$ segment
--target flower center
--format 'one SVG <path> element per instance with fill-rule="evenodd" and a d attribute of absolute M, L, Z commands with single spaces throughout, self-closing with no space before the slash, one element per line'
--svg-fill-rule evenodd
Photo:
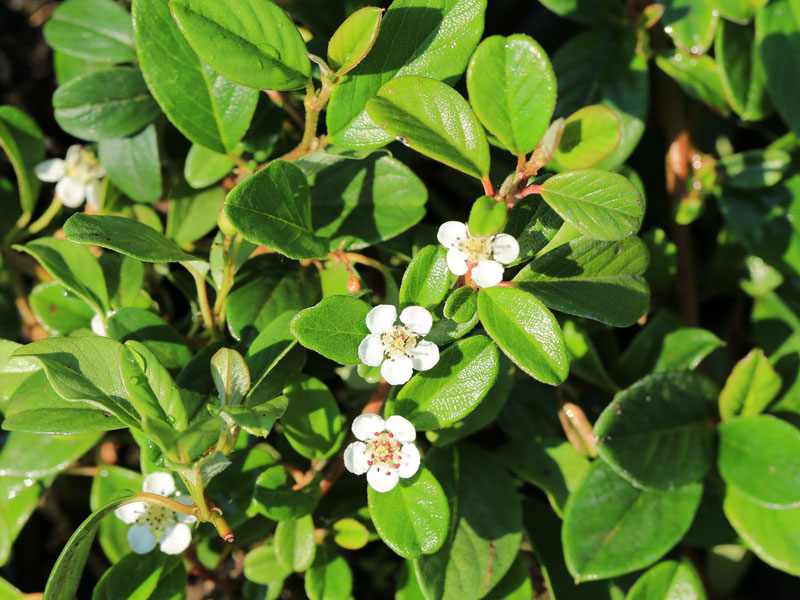
<path fill-rule="evenodd" d="M 417 346 L 417 337 L 405 326 L 399 325 L 381 335 L 381 340 L 384 346 L 385 353 L 389 358 L 410 357 L 412 350 Z"/>
<path fill-rule="evenodd" d="M 393 434 L 385 431 L 383 433 L 375 432 L 373 438 L 366 442 L 367 448 L 366 452 L 369 456 L 368 464 L 371 466 L 399 469 L 401 459 L 402 443 L 394 439 Z"/>
<path fill-rule="evenodd" d="M 481 260 L 490 260 L 492 257 L 494 236 L 470 236 L 460 241 L 459 248 L 466 256 L 468 261 L 473 263 L 477 263 Z"/>
<path fill-rule="evenodd" d="M 148 503 L 143 513 L 137 519 L 136 524 L 147 525 L 152 531 L 162 531 L 165 525 L 174 521 L 175 512 L 165 507 L 158 505 Z"/>

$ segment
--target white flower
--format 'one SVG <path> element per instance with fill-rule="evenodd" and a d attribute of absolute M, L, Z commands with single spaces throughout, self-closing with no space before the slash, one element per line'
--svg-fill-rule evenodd
<path fill-rule="evenodd" d="M 159 543 L 161 551 L 167 554 L 180 554 L 190 545 L 192 533 L 189 524 L 197 521 L 195 516 L 181 514 L 162 506 L 145 502 L 135 502 L 122 506 L 115 510 L 115 515 L 124 522 L 132 525 L 127 534 L 128 543 L 132 551 L 139 554 L 149 553 Z M 144 477 L 143 491 L 169 498 L 175 494 L 176 488 L 172 475 L 165 472 L 154 472 Z M 177 501 L 186 504 L 191 504 L 191 500 L 181 496 Z"/>
<path fill-rule="evenodd" d="M 391 416 L 386 420 L 375 414 L 361 414 L 353 421 L 352 432 L 359 441 L 353 442 L 345 449 L 343 457 L 345 466 L 349 471 L 357 475 L 366 474 L 369 485 L 378 492 L 388 492 L 396 486 L 400 478 L 409 478 L 417 472 L 420 464 L 420 454 L 414 443 L 416 432 L 412 424 L 406 419 L 398 415 Z"/>
<path fill-rule="evenodd" d="M 97 335 L 103 337 L 108 337 L 106 321 L 105 317 L 97 311 L 91 320 L 91 330 Z"/>
<path fill-rule="evenodd" d="M 397 325 L 397 309 L 390 305 L 377 305 L 366 315 L 366 323 L 370 333 L 359 345 L 358 354 L 361 361 L 369 367 L 381 366 L 381 375 L 390 385 L 400 385 L 406 383 L 411 377 L 413 369 L 424 371 L 433 367 L 439 361 L 439 349 L 434 343 L 418 339 L 430 331 L 433 320 L 429 311 L 419 306 L 411 306 L 404 309 L 400 314 L 401 325 Z"/>
<path fill-rule="evenodd" d="M 519 255 L 519 244 L 513 236 L 506 234 L 500 234 L 485 236 L 472 236 L 466 224 L 458 221 L 450 221 L 441 225 L 438 231 L 437 237 L 440 243 L 448 249 L 446 258 L 449 270 L 457 275 L 465 275 L 472 266 L 471 277 L 479 287 L 490 287 L 495 286 L 501 282 L 503 277 L 504 265 L 516 260 Z"/>
<path fill-rule="evenodd" d="M 93 208 L 98 209 L 102 192 L 102 185 L 100 180 L 105 176 L 105 169 L 97 160 L 94 154 L 78 145 L 71 145 L 68 150 L 65 159 L 50 159 L 38 164 L 35 168 L 36 175 L 41 180 L 47 182 L 56 182 L 55 194 L 62 204 L 71 208 L 77 208 L 86 200 Z"/>

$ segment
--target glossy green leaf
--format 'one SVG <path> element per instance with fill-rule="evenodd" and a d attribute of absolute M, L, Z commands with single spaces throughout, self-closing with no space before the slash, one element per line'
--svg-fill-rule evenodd
<path fill-rule="evenodd" d="M 328 64 L 337 74 L 341 75 L 351 70 L 363 60 L 376 41 L 380 27 L 383 10 L 377 7 L 367 6 L 353 13 L 344 21 L 331 38 L 328 47 Z"/>
<path fill-rule="evenodd" d="M 241 354 L 234 350 L 227 348 L 221 348 L 212 356 L 210 364 L 212 374 L 218 397 L 224 405 L 233 405 L 240 404 L 250 389 L 251 383 L 250 372 Z"/>
<path fill-rule="evenodd" d="M 108 176 L 116 186 L 136 202 L 154 203 L 161 198 L 162 179 L 155 125 L 150 125 L 132 137 L 101 140 L 98 146 L 99 160 L 105 168 Z"/>
<path fill-rule="evenodd" d="M 618 394 L 596 421 L 594 429 L 598 453 L 618 474 L 635 485 L 644 489 L 672 490 L 702 478 L 713 464 L 713 424 L 716 414 L 717 387 L 709 380 L 701 376 L 683 372 L 650 375 Z"/>
<path fill-rule="evenodd" d="M 547 55 L 539 44 L 528 36 L 519 34 L 506 37 L 492 36 L 481 42 L 470 60 L 466 80 L 470 102 L 481 122 L 508 150 L 517 155 L 530 153 L 536 146 L 549 125 L 556 104 L 556 84 L 555 75 Z"/>
<path fill-rule="evenodd" d="M 790 424 L 769 415 L 758 415 L 734 419 L 720 425 L 718 429 L 720 441 L 718 459 L 718 466 L 723 479 L 749 500 L 773 509 L 792 509 L 800 507 L 800 478 L 798 474 L 799 467 L 796 458 L 800 449 L 800 432 Z"/>
<path fill-rule="evenodd" d="M 103 465 L 99 469 L 92 481 L 90 496 L 90 507 L 93 511 L 107 503 L 122 491 L 130 491 L 137 492 L 141 490 L 143 477 L 140 473 L 119 466 Z M 107 558 L 113 563 L 118 562 L 121 558 L 130 553 L 130 547 L 127 540 L 127 532 L 130 526 L 116 518 L 109 518 L 101 521 L 98 532 L 98 540 Z"/>
<path fill-rule="evenodd" d="M 308 458 L 316 460 L 323 459 L 335 453 L 343 441 L 347 432 L 344 419 L 340 412 L 334 396 L 323 382 L 313 377 L 303 376 L 301 379 L 286 386 L 284 392 L 288 400 L 288 407 L 281 419 L 283 433 L 287 440 L 298 453 Z"/>
<path fill-rule="evenodd" d="M 719 164 L 725 177 L 724 184 L 739 189 L 758 189 L 772 186 L 779 182 L 791 165 L 791 156 L 786 152 L 775 149 L 768 149 L 763 151 L 753 150 L 727 156 L 720 159 Z"/>
<path fill-rule="evenodd" d="M 384 15 L 376 42 L 363 61 L 348 74 L 347 78 L 334 89 L 327 110 L 327 129 L 335 144 L 349 148 L 381 146 L 391 141 L 392 137 L 375 124 L 365 110 L 366 102 L 375 96 L 383 85 L 397 75 L 414 75 L 452 82 L 462 74 L 472 53 L 482 34 L 487 0 L 394 0 Z M 414 26 L 409 30 L 407 20 L 413 14 Z"/>
<path fill-rule="evenodd" d="M 181 33 L 170 12 L 168 4 L 159 0 L 135 0 L 132 8 L 137 49 L 143 75 L 149 89 L 171 122 L 191 141 L 218 152 L 230 151 L 242 139 L 251 121 L 258 100 L 258 92 L 239 85 L 219 75 L 198 57 Z"/>
<path fill-rule="evenodd" d="M 629 591 L 626 600 L 666 600 L 679 597 L 683 600 L 706 600 L 706 595 L 703 583 L 699 575 L 690 561 L 684 557 L 680 562 L 672 560 L 662 562 L 651 568 L 640 577 Z"/>
<path fill-rule="evenodd" d="M 298 490 L 292 490 L 293 479 L 291 485 L 287 481 L 288 474 L 281 463 L 274 459 L 271 464 L 256 479 L 253 497 L 253 504 L 256 510 L 268 518 L 278 521 L 289 519 L 297 519 L 309 514 L 315 509 L 320 497 L 319 485 L 312 483 Z"/>
<path fill-rule="evenodd" d="M 650 297 L 649 288 L 643 276 L 648 262 L 648 253 L 645 245 L 639 238 L 631 237 L 619 242 L 599 242 L 581 238 L 553 249 L 528 264 L 513 280 L 517 287 L 535 296 L 551 309 L 600 321 L 613 326 L 623 327 L 631 325 L 648 311 Z"/>
<path fill-rule="evenodd" d="M 623 239 L 637 232 L 644 216 L 644 201 L 638 189 L 626 178 L 619 174 L 589 169 L 572 171 L 555 175 L 542 184 L 541 194 L 543 199 L 566 221 L 588 238 L 593 239 L 611 241 Z"/>
<path fill-rule="evenodd" d="M 280 582 L 286 577 L 291 574 L 292 570 L 282 565 L 277 559 L 277 554 L 274 545 L 262 545 L 248 552 L 243 561 L 244 572 L 244 576 L 249 580 L 257 583 L 266 584 L 273 582 Z"/>
<path fill-rule="evenodd" d="M 29 306 L 39 322 L 43 325 L 46 330 L 53 335 L 66 335 L 77 329 L 91 327 L 91 321 L 96 313 L 85 301 L 71 292 L 67 288 L 57 281 L 38 284 L 32 289 L 28 299 Z"/>
<path fill-rule="evenodd" d="M 359 364 L 358 347 L 365 337 L 370 333 L 366 325 L 366 315 L 372 308 L 362 300 L 346 296 L 333 296 L 324 299 L 318 304 L 299 313 L 291 322 L 291 332 L 303 346 L 317 352 L 323 356 L 342 364 Z"/>
<path fill-rule="evenodd" d="M 568 355 L 560 328 L 552 313 L 537 299 L 521 290 L 502 287 L 493 287 L 480 290 L 478 297 L 478 311 L 483 326 L 504 353 L 519 367 L 537 380 L 556 386 L 567 378 L 569 367 Z"/>
<path fill-rule="evenodd" d="M 737 416 L 753 416 L 762 412 L 777 397 L 782 385 L 781 378 L 770 364 L 765 355 L 763 350 L 756 348 L 751 351 L 736 364 L 727 379 L 719 397 L 719 412 L 724 421 L 730 420 Z"/>
<path fill-rule="evenodd" d="M 367 111 L 371 119 L 383 129 L 416 151 L 475 177 L 479 179 L 488 175 L 490 161 L 489 148 L 485 132 L 466 100 L 448 85 L 434 79 L 417 76 L 406 76 L 393 79 L 380 88 L 376 97 L 367 102 Z"/>
<path fill-rule="evenodd" d="M 713 40 L 718 18 L 714 3 L 707 0 L 665 0 L 663 4 L 664 10 L 661 21 L 667 34 L 671 37 L 674 43 L 683 53 L 697 55 L 704 54 L 709 48 Z"/>
<path fill-rule="evenodd" d="M 244 406 L 240 405 L 216 407 L 209 405 L 209 411 L 213 414 L 221 416 L 227 424 L 237 426 L 253 436 L 266 437 L 271 430 L 277 419 L 283 415 L 288 405 L 288 400 L 286 396 L 279 396 L 267 401 L 259 403 L 256 399 L 251 401 L 252 406 Z"/>
<path fill-rule="evenodd" d="M 780 115 L 794 133 L 800 132 L 800 107 L 796 101 L 800 90 L 800 81 L 792 75 L 800 70 L 800 37 L 796 34 L 800 28 L 800 7 L 795 0 L 774 0 L 756 12 L 756 44 L 766 75 L 766 85 L 771 99 Z"/>
<path fill-rule="evenodd" d="M 1 477 L 0 482 L 0 498 L 3 502 L 0 506 L 0 565 L 5 565 L 10 558 L 14 542 L 36 507 L 44 489 L 41 483 L 33 481 L 29 478 Z M 2 595 L 5 591 L 0 584 L 0 598 L 5 599 L 9 596 Z"/>
<path fill-rule="evenodd" d="M 615 151 L 620 142 L 622 134 L 620 120 L 616 113 L 607 107 L 600 105 L 595 105 L 582 108 L 568 117 L 564 124 L 564 129 L 554 158 L 559 166 L 565 169 L 580 169 L 592 167 Z"/>
<path fill-rule="evenodd" d="M 520 246 L 520 254 L 515 264 L 531 258 L 547 246 L 562 226 L 563 220 L 550 206 L 539 197 L 535 196 L 528 196 L 517 202 L 509 214 L 508 222 L 505 229 L 506 233 L 516 238 Z"/>
<path fill-rule="evenodd" d="M 439 245 L 428 245 L 421 249 L 413 258 L 403 275 L 399 293 L 400 304 L 404 306 L 415 305 L 431 309 L 442 302 L 450 286 L 450 275 L 445 258 L 446 250 Z"/>
<path fill-rule="evenodd" d="M 676 81 L 687 94 L 703 102 L 725 116 L 729 115 L 729 110 L 720 72 L 714 59 L 708 55 L 692 56 L 673 52 L 668 50 L 656 55 L 656 64 L 663 72 Z"/>
<path fill-rule="evenodd" d="M 82 75 L 108 68 L 108 64 L 86 60 L 57 50 L 53 50 L 53 66 L 57 83 L 60 85 Z"/>
<path fill-rule="evenodd" d="M 92 600 L 109 600 L 113 598 L 124 598 L 128 600 L 143 600 L 152 598 L 163 569 L 166 555 L 160 552 L 151 552 L 144 555 L 128 554 L 106 571 L 97 583 L 92 596 Z"/>
<path fill-rule="evenodd" d="M 235 163 L 229 155 L 219 153 L 195 143 L 188 152 L 184 166 L 184 176 L 190 187 L 198 190 L 217 183 L 233 170 Z"/>
<path fill-rule="evenodd" d="M 415 374 L 397 395 L 394 412 L 410 420 L 417 430 L 440 429 L 462 419 L 476 407 L 492 387 L 498 372 L 498 355 L 495 343 L 483 336 L 472 336 L 456 342 L 441 352 L 439 362 L 429 370 Z"/>
<path fill-rule="evenodd" d="M 311 565 L 315 556 L 316 546 L 314 534 L 314 524 L 310 514 L 298 519 L 285 520 L 278 523 L 274 536 L 275 556 L 276 560 L 291 571 L 298 572 L 306 571 Z"/>
<path fill-rule="evenodd" d="M 353 550 L 358 550 L 364 547 L 368 543 L 370 535 L 369 530 L 360 522 L 352 518 L 345 518 L 334 522 L 331 528 L 334 533 L 333 538 L 336 544 L 343 548 Z"/>
<path fill-rule="evenodd" d="M 706 356 L 725 344 L 715 334 L 704 329 L 696 328 L 680 328 L 665 335 L 657 358 L 653 368 L 653 372 L 664 372 L 686 370 L 694 370 Z"/>
<path fill-rule="evenodd" d="M 115 63 L 134 62 L 136 58 L 130 14 L 120 5 L 108 0 L 69 0 L 60 5 L 46 22 L 43 31 L 46 41 L 53 49 L 88 60 L 105 63 Z"/>
<path fill-rule="evenodd" d="M 271 248 L 294 259 L 323 257 L 328 254 L 328 240 L 315 235 L 311 223 L 310 194 L 308 183 L 302 171 L 292 164 L 282 161 L 273 161 L 266 167 L 248 178 L 238 185 L 229 193 L 225 207 L 225 213 L 231 223 L 246 240 Z"/>
<path fill-rule="evenodd" d="M 733 110 L 745 121 L 760 121 L 774 111 L 773 106 L 767 91 L 767 78 L 755 39 L 755 34 L 752 26 L 741 26 L 722 19 L 719 23 L 715 39 L 714 52 L 722 83 L 728 102 Z M 744 3 L 750 5 L 749 0 Z"/>
<path fill-rule="evenodd" d="M 88 74 L 74 79 L 59 87 L 53 95 L 53 104 L 56 120 L 61 128 L 68 133 L 84 140 L 94 141 L 127 136 L 141 129 L 155 119 L 160 112 L 159 106 L 153 99 L 146 86 L 139 69 L 130 67 L 116 67 Z"/>
<path fill-rule="evenodd" d="M 731 21 L 742 23 L 749 21 L 753 16 L 755 12 L 766 4 L 768 0 L 714 0 L 714 5 L 722 17 Z M 719 25 L 722 26 L 722 20 Z"/>
<path fill-rule="evenodd" d="M 33 256 L 44 267 L 47 272 L 60 282 L 69 290 L 87 302 L 96 312 L 105 314 L 109 306 L 107 290 L 102 271 L 97 261 L 88 249 L 78 244 L 65 240 L 53 238 L 39 238 L 16 248 Z"/>
<path fill-rule="evenodd" d="M 1 106 L 0 111 L 0 146 L 7 156 L 12 165 L 16 175 L 21 206 L 24 212 L 32 213 L 37 201 L 41 183 L 34 173 L 34 167 L 45 159 L 45 151 L 43 134 L 34 120 L 22 111 L 12 106 Z"/>
<path fill-rule="evenodd" d="M 644 568 L 660 558 L 679 542 L 689 527 L 702 495 L 702 484 L 695 483 L 670 491 L 645 491 L 631 485 L 602 460 L 596 460 L 590 467 L 580 485 L 570 496 L 566 506 L 562 537 L 567 567 L 577 582 L 612 577 Z"/>
<path fill-rule="evenodd" d="M 451 319 L 457 323 L 466 323 L 473 318 L 477 310 L 477 294 L 475 289 L 470 286 L 463 286 L 453 291 L 448 297 L 443 309 L 443 313 L 445 317 Z"/>
<path fill-rule="evenodd" d="M 64 232 L 68 239 L 83 244 L 92 244 L 110 249 L 145 262 L 184 262 L 197 261 L 197 258 L 183 251 L 173 242 L 147 225 L 132 219 L 115 216 L 103 216 L 78 213 L 69 218 L 64 225 Z"/>
<path fill-rule="evenodd" d="M 311 77 L 311 64 L 306 55 L 306 45 L 297 28 L 281 8 L 266 0 L 232 0 L 223 5 L 212 0 L 172 0 L 169 7 L 183 34 L 196 53 L 215 70 L 226 77 L 243 85 L 257 89 L 291 90 L 303 87 Z"/>
<path fill-rule="evenodd" d="M 167 369 L 178 369 L 184 367 L 191 358 L 191 353 L 184 343 L 182 338 L 163 319 L 149 311 L 132 307 L 125 307 L 116 310 L 109 316 L 106 325 L 109 337 L 120 342 L 126 342 L 131 339 L 140 342 L 152 352 L 160 363 Z"/>
<path fill-rule="evenodd" d="M 297 342 L 290 330 L 290 322 L 296 315 L 292 309 L 277 316 L 264 328 L 248 347 L 245 357 L 251 376 L 251 391 L 244 404 L 272 398 L 281 393 L 289 376 L 301 370 L 306 356 L 300 348 L 293 350 Z"/>
<path fill-rule="evenodd" d="M 305 577 L 305 592 L 310 600 L 346 600 L 350 597 L 352 590 L 352 573 L 346 560 L 333 547 L 324 544 L 319 546 L 314 562 Z"/>

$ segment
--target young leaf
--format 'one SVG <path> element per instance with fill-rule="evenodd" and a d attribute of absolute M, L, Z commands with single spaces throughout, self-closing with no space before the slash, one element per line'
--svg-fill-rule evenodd
<path fill-rule="evenodd" d="M 578 229 L 582 234 L 591 239 L 610 241 L 620 240 L 634 234 L 640 227 L 644 213 L 644 202 L 637 188 L 624 176 L 614 173 L 589 169 L 566 172 L 553 176 L 542 184 L 541 194 L 544 200 L 566 221 Z"/>
<path fill-rule="evenodd" d="M 638 487 L 646 489 L 672 490 L 702 478 L 713 463 L 713 421 L 716 416 L 717 387 L 709 380 L 697 375 L 683 372 L 650 375 L 618 394 L 596 421 L 594 429 L 598 453 L 617 473 Z"/>
<path fill-rule="evenodd" d="M 763 350 L 756 347 L 736 364 L 727 379 L 719 397 L 719 409 L 721 417 L 725 422 L 737 416 L 753 416 L 762 413 L 778 394 L 782 386 L 781 379 L 767 359 Z"/>
<path fill-rule="evenodd" d="M 13 167 L 17 178 L 20 201 L 23 211 L 30 214 L 35 207 L 41 183 L 34 173 L 34 167 L 45 159 L 44 137 L 41 131 L 33 119 L 15 107 L 3 105 L 0 109 L 0 146 L 7 156 Z"/>
<path fill-rule="evenodd" d="M 128 67 L 115 67 L 109 69 L 92 73 L 76 78 L 57 88 L 53 96 L 53 103 L 55 118 L 61 128 L 68 133 L 82 139 L 92 141 L 123 137 L 138 131 L 155 119 L 160 112 L 159 106 L 152 98 L 138 68 Z"/>
<path fill-rule="evenodd" d="M 188 152 L 184 166 L 184 176 L 189 186 L 195 189 L 201 189 L 216 183 L 232 171 L 235 164 L 232 158 L 225 154 L 221 154 L 195 143 Z"/>
<path fill-rule="evenodd" d="M 116 186 L 134 201 L 153 204 L 160 199 L 162 188 L 161 167 L 155 126 L 151 124 L 140 132 L 130 137 L 102 140 L 98 145 L 99 160 L 105 168 L 108 176 Z"/>
<path fill-rule="evenodd" d="M 289 257 L 297 259 L 322 257 L 328 255 L 328 240 L 315 235 L 311 223 L 310 194 L 307 180 L 302 171 L 292 164 L 277 160 L 237 185 L 229 194 L 225 206 L 225 213 L 231 223 L 246 240 L 272 248 Z"/>
<path fill-rule="evenodd" d="M 636 488 L 618 475 L 603 460 L 596 460 L 591 465 L 580 485 L 570 496 L 566 506 L 562 537 L 567 567 L 577 582 L 612 577 L 644 568 L 660 558 L 678 542 L 688 530 L 701 499 L 703 487 L 701 483 L 695 483 L 670 491 L 647 491 Z"/>
<path fill-rule="evenodd" d="M 306 55 L 307 48 L 299 31 L 282 9 L 267 0 L 231 0 L 223 4 L 210 0 L 171 0 L 170 9 L 183 34 L 196 53 L 215 70 L 226 77 L 241 84 L 255 89 L 290 90 L 304 87 L 311 77 L 311 64 Z"/>
<path fill-rule="evenodd" d="M 422 555 L 435 553 L 441 548 L 446 539 L 450 520 L 450 511 L 447 498 L 438 481 L 428 469 L 422 466 L 412 478 L 401 479 L 399 484 L 389 492 L 377 492 L 370 486 L 367 491 L 370 514 L 376 530 L 384 542 L 396 553 L 405 558 L 416 558 Z"/>
<path fill-rule="evenodd" d="M 314 533 L 314 525 L 311 515 L 307 515 L 298 519 L 290 519 L 279 522 L 276 528 L 274 537 L 275 555 L 277 562 L 294 572 L 302 572 L 307 570 L 311 565 L 315 557 L 316 545 Z"/>
<path fill-rule="evenodd" d="M 780 115 L 794 133 L 800 133 L 800 107 L 796 101 L 800 90 L 800 80 L 791 75 L 800 71 L 800 37 L 796 34 L 800 28 L 800 13 L 794 0 L 774 0 L 756 12 L 756 44 L 766 75 L 766 85 L 771 99 Z"/>
<path fill-rule="evenodd" d="M 137 50 L 143 76 L 152 94 L 171 122 L 191 141 L 218 152 L 229 152 L 242 139 L 252 119 L 258 99 L 258 91 L 237 84 L 221 76 L 200 60 L 181 33 L 170 12 L 168 3 L 160 0 L 134 0 L 132 8 Z"/>
<path fill-rule="evenodd" d="M 227 406 L 240 404 L 250 389 L 251 385 L 250 372 L 241 354 L 234 350 L 227 348 L 220 348 L 211 359 L 211 367 L 212 377 L 217 390 L 217 394 L 223 405 Z"/>
<path fill-rule="evenodd" d="M 346 296 L 332 296 L 324 299 L 318 304 L 299 313 L 291 322 L 291 332 L 303 346 L 317 352 L 323 356 L 342 364 L 359 364 L 358 346 L 369 333 L 366 323 L 366 315 L 372 308 L 362 300 Z"/>
<path fill-rule="evenodd" d="M 553 249 L 528 264 L 514 279 L 516 287 L 534 295 L 551 309 L 600 321 L 613 326 L 624 327 L 632 325 L 648 311 L 650 296 L 649 288 L 643 276 L 648 262 L 648 252 L 644 243 L 637 237 L 631 237 L 619 242 L 600 242 L 580 238 Z"/>
<path fill-rule="evenodd" d="M 800 468 L 796 459 L 800 450 L 800 432 L 789 423 L 768 415 L 738 418 L 721 424 L 718 429 L 720 439 L 718 461 L 720 473 L 726 482 L 751 501 L 771 509 L 794 509 L 800 507 Z"/>
<path fill-rule="evenodd" d="M 481 290 L 478 295 L 478 313 L 485 329 L 505 354 L 524 371 L 539 381 L 553 385 L 557 385 L 566 379 L 569 368 L 569 361 L 562 333 L 554 316 L 540 301 L 524 291 L 512 288 L 493 287 Z"/>
<path fill-rule="evenodd" d="M 585 107 L 572 114 L 565 120 L 564 129 L 557 151 L 554 158 L 562 169 L 580 169 L 592 167 L 611 154 L 618 146 L 622 135 L 620 120 L 614 111 L 602 105 L 595 105 Z"/>
<path fill-rule="evenodd" d="M 768 116 L 774 109 L 767 91 L 767 78 L 755 39 L 755 33 L 752 26 L 738 25 L 722 19 L 718 25 L 714 47 L 716 61 L 727 100 L 731 107 L 744 121 L 758 121 Z M 752 9 L 751 2 L 745 1 L 744 3 Z"/>
<path fill-rule="evenodd" d="M 285 387 L 284 393 L 288 399 L 288 407 L 281 419 L 284 435 L 293 448 L 300 454 L 308 458 L 316 460 L 326 458 L 336 452 L 345 438 L 344 420 L 333 395 L 323 382 L 313 377 L 304 376 Z"/>
<path fill-rule="evenodd" d="M 684 558 L 679 562 L 670 560 L 662 562 L 651 568 L 640 577 L 629 591 L 626 600 L 655 600 L 679 597 L 685 600 L 707 600 L 702 580 L 692 564 L 688 559 Z"/>
<path fill-rule="evenodd" d="M 353 550 L 358 550 L 364 547 L 368 543 L 370 534 L 368 529 L 360 522 L 352 518 L 346 518 L 336 521 L 331 528 L 334 533 L 333 538 L 336 544 L 343 548 Z"/>
<path fill-rule="evenodd" d="M 556 104 L 556 84 L 555 75 L 547 55 L 538 43 L 526 35 L 518 34 L 507 37 L 492 36 L 481 42 L 472 57 L 467 72 L 466 80 L 470 102 L 481 122 L 507 149 L 516 155 L 527 154 L 533 151 L 549 125 Z"/>
<path fill-rule="evenodd" d="M 403 276 L 399 293 L 400 305 L 416 305 L 431 309 L 442 302 L 450 286 L 450 275 L 445 258 L 446 250 L 439 245 L 428 245 L 421 249 L 414 257 L 407 268 Z"/>
<path fill-rule="evenodd" d="M 367 6 L 353 13 L 344 21 L 331 38 L 328 47 L 328 64 L 338 75 L 342 75 L 351 70 L 361 62 L 373 46 L 378 36 L 383 9 Z"/>

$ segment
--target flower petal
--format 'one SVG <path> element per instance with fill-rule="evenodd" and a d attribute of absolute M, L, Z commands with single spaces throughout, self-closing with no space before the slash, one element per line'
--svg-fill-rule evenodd
<path fill-rule="evenodd" d="M 501 282 L 503 277 L 504 268 L 499 262 L 492 260 L 481 260 L 478 264 L 472 271 L 472 278 L 478 286 L 483 288 L 495 286 Z"/>
<path fill-rule="evenodd" d="M 87 204 L 96 210 L 100 210 L 100 204 L 102 197 L 102 183 L 98 180 L 93 180 L 86 185 L 86 198 Z"/>
<path fill-rule="evenodd" d="M 388 432 L 392 433 L 396 440 L 404 444 L 409 442 L 413 442 L 416 438 L 416 431 L 413 425 L 404 417 L 397 415 L 391 415 L 386 421 L 385 427 Z"/>
<path fill-rule="evenodd" d="M 437 233 L 437 238 L 440 243 L 447 248 L 453 248 L 457 247 L 461 240 L 468 238 L 468 231 L 465 223 L 456 221 L 448 221 L 441 225 Z"/>
<path fill-rule="evenodd" d="M 165 526 L 164 535 L 160 542 L 160 548 L 163 553 L 173 555 L 182 553 L 190 545 L 192 534 L 190 527 L 186 524 L 182 523 L 173 523 Z"/>
<path fill-rule="evenodd" d="M 175 493 L 176 489 L 175 483 L 172 474 L 165 472 L 154 472 L 149 474 L 144 478 L 143 485 L 143 491 L 147 493 L 151 493 L 166 497 L 170 497 Z"/>
<path fill-rule="evenodd" d="M 492 256 L 494 260 L 503 264 L 507 264 L 517 259 L 519 255 L 520 249 L 518 241 L 511 235 L 501 233 L 496 236 L 492 244 L 493 250 Z"/>
<path fill-rule="evenodd" d="M 452 248 L 447 251 L 446 258 L 447 266 L 452 273 L 459 276 L 465 274 L 468 269 L 466 254 L 457 248 Z"/>
<path fill-rule="evenodd" d="M 378 305 L 369 312 L 366 317 L 366 324 L 371 333 L 376 334 L 382 334 L 392 329 L 397 319 L 397 314 L 396 307 L 389 305 Z"/>
<path fill-rule="evenodd" d="M 103 337 L 107 337 L 107 331 L 104 317 L 100 313 L 96 313 L 91 320 L 91 330 L 97 335 Z"/>
<path fill-rule="evenodd" d="M 175 517 L 179 522 L 183 523 L 192 524 L 197 522 L 197 517 L 193 515 L 185 514 L 176 512 Z M 181 504 L 188 506 L 193 506 L 194 502 L 191 497 L 187 495 L 188 496 L 178 496 L 174 498 L 175 501 Z"/>
<path fill-rule="evenodd" d="M 139 517 L 147 511 L 147 505 L 143 502 L 135 502 L 121 506 L 114 511 L 115 516 L 125 523 L 128 524 L 132 524 L 136 522 Z"/>
<path fill-rule="evenodd" d="M 152 532 L 148 526 L 142 525 L 134 525 L 127 531 L 127 540 L 132 551 L 138 554 L 147 554 L 155 548 L 157 541 L 156 535 Z"/>
<path fill-rule="evenodd" d="M 82 204 L 85 198 L 86 188 L 85 184 L 75 179 L 64 177 L 56 183 L 55 194 L 64 206 L 71 208 L 77 208 Z"/>
<path fill-rule="evenodd" d="M 35 173 L 38 179 L 45 182 L 56 182 L 65 176 L 66 172 L 66 164 L 64 160 L 56 158 L 43 161 L 35 166 Z"/>
<path fill-rule="evenodd" d="M 366 365 L 372 367 L 379 366 L 383 360 L 385 351 L 385 347 L 381 339 L 381 334 L 372 333 L 364 338 L 360 344 L 358 350 L 359 359 Z"/>
<path fill-rule="evenodd" d="M 423 336 L 429 332 L 432 326 L 432 316 L 430 312 L 424 308 L 419 306 L 409 306 L 402 311 L 399 318 L 401 322 L 405 325 L 414 333 Z"/>
<path fill-rule="evenodd" d="M 79 164 L 81 160 L 81 156 L 83 148 L 81 144 L 74 144 L 69 147 L 66 153 L 65 158 L 65 162 L 68 167 L 74 167 Z"/>
<path fill-rule="evenodd" d="M 367 473 L 367 480 L 370 486 L 378 492 L 387 492 L 391 490 L 397 485 L 399 478 L 398 469 L 373 466 Z"/>
<path fill-rule="evenodd" d="M 386 381 L 391 385 L 401 385 L 406 383 L 412 376 L 412 359 L 403 357 L 386 359 L 381 366 L 381 374 Z"/>
<path fill-rule="evenodd" d="M 437 345 L 429 341 L 423 340 L 418 342 L 412 353 L 412 365 L 415 370 L 422 371 L 428 370 L 437 364 L 439 360 L 439 350 Z"/>
<path fill-rule="evenodd" d="M 366 453 L 367 447 L 362 441 L 350 443 L 346 448 L 343 455 L 344 464 L 347 470 L 357 475 L 362 475 L 368 471 L 370 467 Z"/>
<path fill-rule="evenodd" d="M 376 414 L 372 413 L 360 414 L 355 418 L 352 424 L 351 429 L 353 433 L 358 440 L 365 441 L 377 437 L 375 433 L 381 434 L 385 429 L 385 422 L 383 418 Z"/>
<path fill-rule="evenodd" d="M 419 451 L 413 443 L 404 444 L 400 453 L 400 466 L 398 470 L 399 477 L 406 478 L 413 476 L 419 468 L 421 459 Z"/>

